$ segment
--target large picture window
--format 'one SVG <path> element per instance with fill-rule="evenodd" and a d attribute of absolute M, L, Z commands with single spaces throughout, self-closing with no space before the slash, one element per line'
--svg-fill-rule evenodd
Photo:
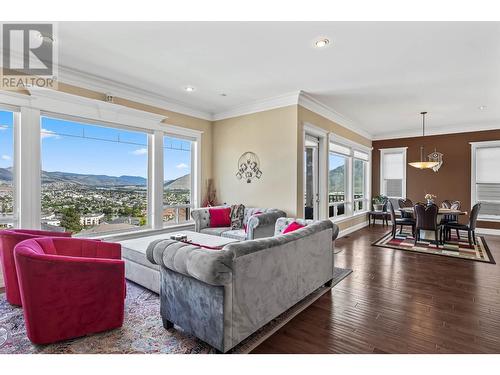
<path fill-rule="evenodd" d="M 148 134 L 144 132 L 126 130 L 109 126 L 84 123 L 49 117 L 41 117 L 41 223 L 42 229 L 63 230 L 71 231 L 82 236 L 91 236 L 143 228 L 148 227 Z"/>
<path fill-rule="evenodd" d="M 14 114 L 13 112 L 0 109 L 0 228 L 10 228 L 15 226 L 14 203 L 14 175 L 13 171 L 14 147 Z"/>
<path fill-rule="evenodd" d="M 369 176 L 368 172 L 370 165 L 370 156 L 369 149 L 361 145 L 355 144 L 347 140 L 343 140 L 339 137 L 334 136 L 334 141 L 330 143 L 329 150 L 328 198 L 329 206 L 329 217 L 333 219 L 350 216 L 367 211 L 369 204 L 370 195 L 369 188 Z"/>
<path fill-rule="evenodd" d="M 476 203 L 481 203 L 481 209 L 479 215 L 479 219 L 488 220 L 500 221 L 500 172 L 498 168 L 498 162 L 500 159 L 500 141 L 494 141 L 492 142 L 478 142 L 472 144 L 472 206 Z"/>
<path fill-rule="evenodd" d="M 193 166 L 193 148 L 194 142 L 190 140 L 178 138 L 171 136 L 165 136 L 164 141 L 163 160 L 164 168 L 163 214 L 163 222 L 165 226 L 180 224 L 190 221 L 190 211 L 193 206 L 193 180 L 192 176 Z"/>
<path fill-rule="evenodd" d="M 329 172 L 328 176 L 329 184 L 328 194 L 329 210 L 329 216 L 334 218 L 346 214 L 347 180 L 347 157 L 336 153 L 330 152 L 329 157 Z"/>

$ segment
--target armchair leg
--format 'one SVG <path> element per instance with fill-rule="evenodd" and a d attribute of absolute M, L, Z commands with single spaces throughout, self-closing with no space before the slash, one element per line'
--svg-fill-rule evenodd
<path fill-rule="evenodd" d="M 472 233 L 474 245 L 477 245 L 476 234 L 475 236 L 475 231 L 472 231 Z"/>
<path fill-rule="evenodd" d="M 460 234 L 458 229 L 456 229 L 456 232 L 458 240 L 460 240 Z"/>
<path fill-rule="evenodd" d="M 468 230 L 468 241 L 470 246 L 472 247 L 472 234 L 470 230 Z"/>
<path fill-rule="evenodd" d="M 166 329 L 170 329 L 174 327 L 174 324 L 170 321 L 164 318 L 162 318 L 163 326 Z"/>

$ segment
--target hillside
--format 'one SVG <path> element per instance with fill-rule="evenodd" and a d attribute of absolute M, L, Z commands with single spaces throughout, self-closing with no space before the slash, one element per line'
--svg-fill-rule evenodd
<path fill-rule="evenodd" d="M 62 172 L 52 172 L 42 171 L 42 184 L 59 183 L 68 183 L 91 186 L 126 186 L 130 185 L 141 186 L 145 186 L 147 182 L 145 178 L 137 176 L 111 176 L 103 175 L 81 174 Z M 12 168 L 0 168 L 0 182 L 12 182 Z"/>
<path fill-rule="evenodd" d="M 42 171 L 42 184 L 61 183 L 66 183 L 90 186 L 144 186 L 148 183 L 145 178 L 137 176 L 113 176 L 103 175 L 81 174 L 62 172 L 52 172 Z M 191 187 L 191 177 L 189 173 L 174 180 L 166 181 L 163 186 L 168 190 L 189 190 Z M 12 168 L 0 168 L 0 183 L 10 183 L 12 180 Z"/>

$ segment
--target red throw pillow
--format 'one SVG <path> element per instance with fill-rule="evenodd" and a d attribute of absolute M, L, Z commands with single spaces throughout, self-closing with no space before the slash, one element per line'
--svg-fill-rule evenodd
<path fill-rule="evenodd" d="M 247 221 L 248 222 L 243 224 L 243 225 L 245 233 L 247 233 L 247 224 L 251 217 L 261 215 L 259 214 L 263 214 L 263 212 L 259 211 L 257 211 L 255 212 L 251 215 Z"/>
<path fill-rule="evenodd" d="M 225 208 L 211 208 L 209 209 L 210 221 L 210 227 L 230 227 L 231 225 L 231 219 L 230 215 L 231 213 L 231 209 L 232 208 L 229 207 Z"/>
<path fill-rule="evenodd" d="M 283 231 L 282 234 L 284 234 L 292 232 L 297 230 L 301 228 L 304 228 L 305 226 L 300 224 L 296 222 L 293 222 L 287 226 Z"/>

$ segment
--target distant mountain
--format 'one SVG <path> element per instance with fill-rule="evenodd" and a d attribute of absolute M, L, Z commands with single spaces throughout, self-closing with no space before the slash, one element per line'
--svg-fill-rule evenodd
<path fill-rule="evenodd" d="M 344 166 L 341 166 L 329 171 L 329 191 L 338 192 L 343 192 L 345 188 L 344 185 L 345 179 Z M 355 169 L 354 174 L 354 191 L 358 191 L 362 190 L 363 182 L 363 176 L 360 169 Z"/>
<path fill-rule="evenodd" d="M 329 191 L 336 192 L 344 191 L 345 187 L 344 186 L 344 166 L 341 166 L 329 171 Z"/>
<path fill-rule="evenodd" d="M 12 173 L 12 168 L 10 167 L 8 168 L 0 168 L 0 182 L 11 182 L 13 178 Z"/>
<path fill-rule="evenodd" d="M 62 183 L 66 183 L 89 186 L 146 186 L 147 184 L 147 179 L 137 176 L 114 176 L 102 175 L 82 174 L 62 172 L 52 172 L 42 171 L 42 184 Z M 191 175 L 188 174 L 173 180 L 165 181 L 164 186 L 166 190 L 189 190 L 191 187 Z M 12 181 L 12 168 L 0 168 L 0 183 L 3 182 L 7 183 Z"/>
<path fill-rule="evenodd" d="M 91 186 L 127 186 L 131 185 L 138 186 L 144 186 L 148 183 L 145 178 L 137 176 L 111 176 L 103 175 L 81 174 L 62 172 L 52 172 L 42 171 L 42 184 L 59 183 L 68 183 Z M 7 182 L 12 182 L 12 168 L 0 168 L 0 181 Z"/>
<path fill-rule="evenodd" d="M 182 176 L 174 180 L 166 181 L 164 184 L 164 188 L 167 190 L 189 190 L 191 187 L 191 176 L 192 175 L 189 174 Z"/>

